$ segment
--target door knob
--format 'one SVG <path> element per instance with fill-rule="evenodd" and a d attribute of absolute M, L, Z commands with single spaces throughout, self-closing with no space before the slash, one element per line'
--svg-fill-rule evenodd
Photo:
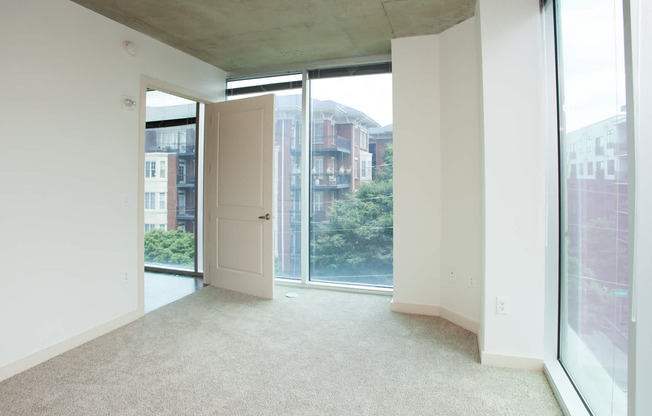
<path fill-rule="evenodd" d="M 260 219 L 269 220 L 271 217 L 269 213 L 268 213 L 265 215 L 257 217 Z"/>

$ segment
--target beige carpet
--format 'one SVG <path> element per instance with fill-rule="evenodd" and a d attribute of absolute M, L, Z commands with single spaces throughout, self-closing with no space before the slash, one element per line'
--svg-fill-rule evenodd
<path fill-rule="evenodd" d="M 318 290 L 277 287 L 275 301 L 267 301 L 208 287 L 148 314 L 140 320 L 0 383 L 0 415 L 529 415 L 560 415 L 561 411 L 543 374 L 539 372 L 487 367 L 478 363 L 477 341 L 475 335 L 440 318 L 406 315 L 389 312 L 390 297 Z M 285 297 L 286 292 L 298 293 L 296 298 Z"/>

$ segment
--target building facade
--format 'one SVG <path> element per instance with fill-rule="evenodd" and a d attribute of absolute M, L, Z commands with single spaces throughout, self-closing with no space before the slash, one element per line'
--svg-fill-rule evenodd
<path fill-rule="evenodd" d="M 171 230 L 181 229 L 189 232 L 195 232 L 196 196 L 196 104 L 161 107 L 147 107 L 147 121 L 145 151 L 145 232 L 152 229 Z"/>
<path fill-rule="evenodd" d="M 380 151 L 392 140 L 391 127 L 384 130 L 380 148 L 376 142 L 376 138 L 369 132 L 380 127 L 378 123 L 362 112 L 334 101 L 325 101 L 314 99 L 311 104 L 310 195 L 310 226 L 311 240 L 320 233 L 320 228 L 328 222 L 328 212 L 334 201 L 344 199 L 346 194 L 356 191 L 363 182 L 373 180 L 376 167 L 374 161 L 377 157 L 375 152 Z M 301 170 L 301 95 L 277 96 L 276 104 L 274 193 L 275 197 L 274 251 L 276 275 L 280 277 L 299 278 L 301 274 Z"/>

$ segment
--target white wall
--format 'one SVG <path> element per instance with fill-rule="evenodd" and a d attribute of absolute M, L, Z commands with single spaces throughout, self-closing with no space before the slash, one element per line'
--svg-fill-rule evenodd
<path fill-rule="evenodd" d="M 544 321 L 545 233 L 544 113 L 542 89 L 543 70 L 541 52 L 540 16 L 538 2 L 526 2 L 519 0 L 479 0 L 476 15 L 480 30 L 481 49 L 484 149 L 484 257 L 483 320 L 480 333 L 482 363 L 523 367 L 542 368 Z M 510 314 L 501 316 L 496 313 L 496 296 L 508 296 L 510 301 Z"/>
<path fill-rule="evenodd" d="M 477 333 L 480 318 L 481 260 L 481 216 L 480 139 L 478 109 L 478 72 L 475 19 L 472 18 L 438 35 L 395 39 L 392 43 L 394 114 L 394 287 L 393 311 L 439 315 Z M 449 279 L 452 271 L 455 279 Z"/>
<path fill-rule="evenodd" d="M 480 322 L 482 277 L 481 204 L 481 146 L 478 87 L 479 75 L 476 23 L 473 17 L 440 34 L 441 136 L 442 181 L 441 306 L 474 322 L 476 333 Z"/>
<path fill-rule="evenodd" d="M 0 265 L 0 380 L 91 338 L 138 317 L 138 174 L 139 111 L 121 109 L 121 96 L 126 95 L 139 100 L 142 74 L 180 87 L 189 94 L 212 100 L 221 100 L 226 73 L 66 0 L 0 0 L 0 49 L 3 53 L 0 81 L 1 101 L 2 149 L 0 153 L 0 170 L 3 180 L 0 209 Z M 132 40 L 139 48 L 136 56 L 127 55 L 121 48 L 124 40 Z"/>
<path fill-rule="evenodd" d="M 393 93 L 394 177 L 394 287 L 393 310 L 400 310 L 400 305 L 411 305 L 413 312 L 427 313 L 440 304 L 441 227 L 442 215 L 440 108 L 439 56 L 440 44 L 438 36 L 423 36 L 392 40 Z"/>

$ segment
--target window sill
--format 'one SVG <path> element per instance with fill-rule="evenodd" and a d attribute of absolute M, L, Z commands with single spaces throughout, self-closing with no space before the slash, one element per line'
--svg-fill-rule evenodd
<path fill-rule="evenodd" d="M 564 414 L 568 416 L 592 416 L 586 407 L 578 394 L 558 360 L 553 360 L 547 360 L 544 364 L 544 372 L 550 384 L 556 398 Z"/>

